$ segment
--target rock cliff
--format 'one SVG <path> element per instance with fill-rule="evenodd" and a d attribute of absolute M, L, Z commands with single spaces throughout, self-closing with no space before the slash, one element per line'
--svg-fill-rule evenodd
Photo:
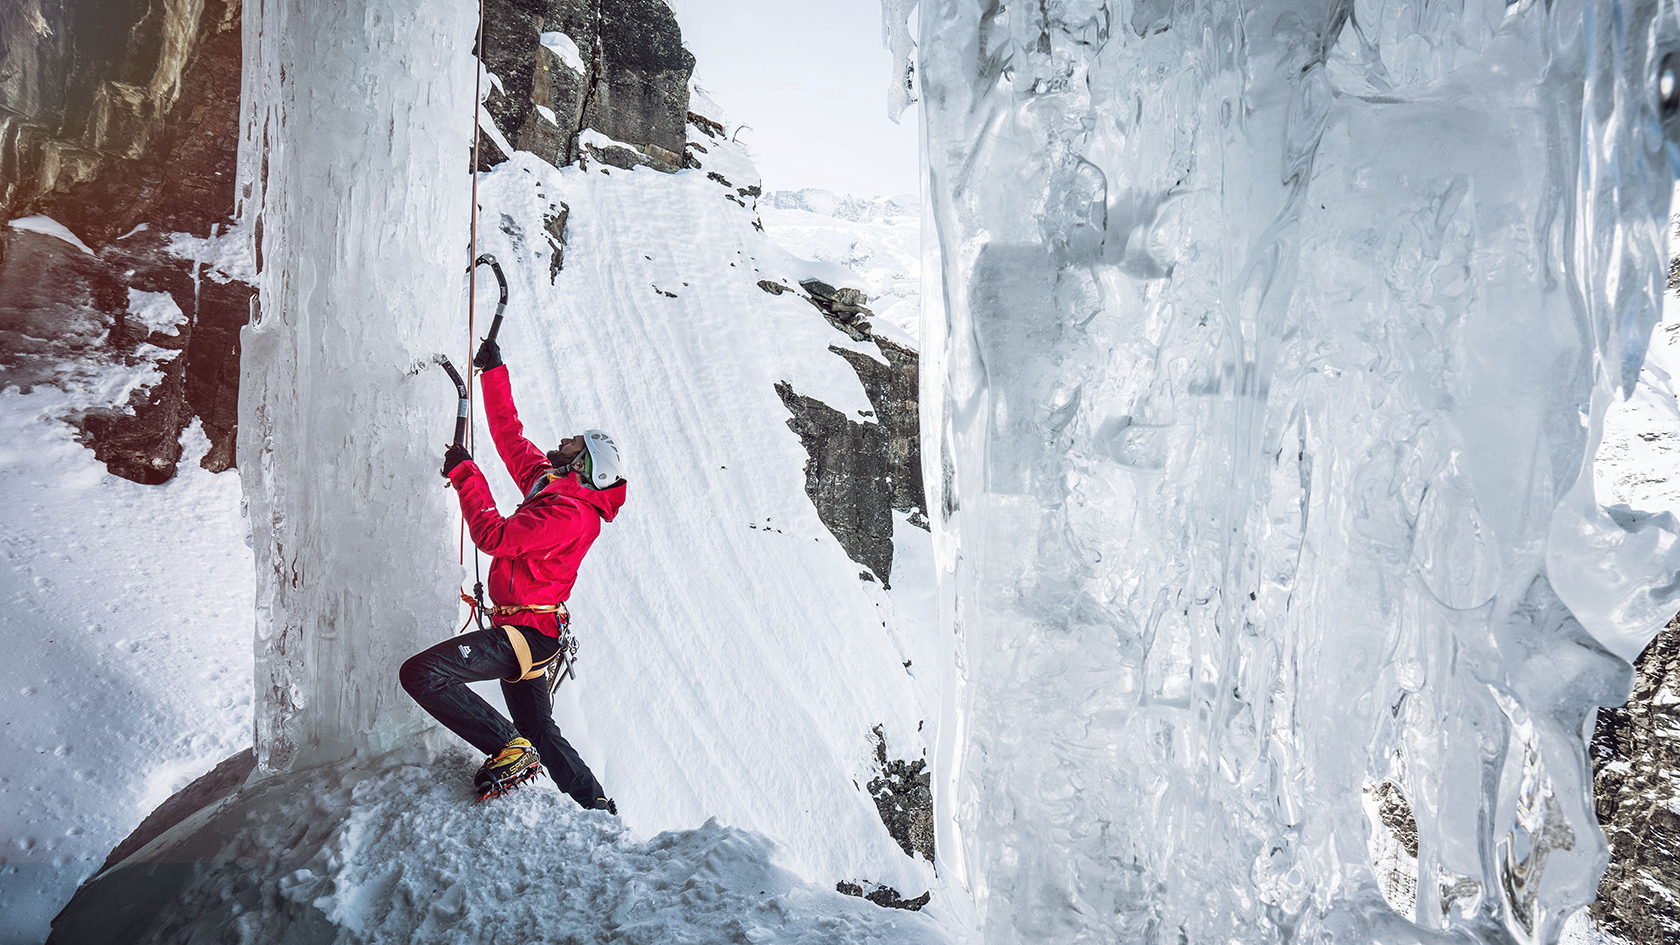
<path fill-rule="evenodd" d="M 115 5 L 24 0 L 0 7 L 0 210 L 8 221 L 40 214 L 65 225 L 86 247 L 13 227 L 0 230 L 0 384 L 29 385 L 51 380 L 64 362 L 132 364 L 157 349 L 180 353 L 157 359 L 163 377 L 123 402 L 93 408 L 77 418 L 86 441 L 114 473 L 141 482 L 163 482 L 174 476 L 181 430 L 197 415 L 213 443 L 203 465 L 216 471 L 232 466 L 238 373 L 238 329 L 247 319 L 251 287 L 191 256 L 232 222 L 241 66 L 239 0 L 139 0 Z M 159 332 L 135 317 L 136 299 L 151 305 L 157 293 L 166 293 L 185 320 Z"/>
<path fill-rule="evenodd" d="M 695 59 L 684 47 L 675 16 L 662 0 L 485 0 L 486 25 L 482 59 L 494 79 L 485 106 L 505 140 L 515 149 L 528 151 L 559 167 L 584 155 L 624 168 L 640 164 L 668 172 L 684 165 L 688 111 L 688 85 Z M 483 170 L 505 159 L 494 142 L 481 142 L 480 166 Z M 594 130 L 601 138 L 583 135 Z"/>
<path fill-rule="evenodd" d="M 1600 711 L 1592 744 L 1597 815 L 1611 848 L 1611 864 L 1601 882 L 1592 913 L 1604 928 L 1629 942 L 1680 942 L 1680 916 L 1673 905 L 1680 890 L 1680 620 L 1677 616 L 1643 652 L 1636 664 L 1633 697 L 1622 707 Z"/>

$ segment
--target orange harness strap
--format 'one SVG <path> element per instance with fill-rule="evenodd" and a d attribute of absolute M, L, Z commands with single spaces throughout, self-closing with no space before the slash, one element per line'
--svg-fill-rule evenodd
<path fill-rule="evenodd" d="M 515 625 L 503 625 L 519 665 L 519 673 L 515 677 L 506 679 L 505 682 L 517 682 L 538 678 L 546 673 L 546 665 L 565 651 L 564 640 L 554 654 L 540 662 L 534 662 L 528 642 Z M 569 623 L 569 613 L 564 603 L 548 605 L 509 605 L 481 607 L 474 598 L 462 592 L 460 598 L 471 607 L 475 614 L 481 611 L 492 615 L 501 616 L 524 612 L 539 613 L 555 613 L 559 615 L 562 628 Z"/>

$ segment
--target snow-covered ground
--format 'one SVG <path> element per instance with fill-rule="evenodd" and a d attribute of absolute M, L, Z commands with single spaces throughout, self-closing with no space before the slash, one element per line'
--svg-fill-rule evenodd
<path fill-rule="evenodd" d="M 91 390 L 126 390 L 126 382 L 89 369 L 96 383 L 67 392 L 43 385 L 24 395 L 15 387 L 0 391 L 0 641 L 0 719 L 0 838 L 0 943 L 37 942 L 74 887 L 158 804 L 218 762 L 248 746 L 251 740 L 253 576 L 236 474 L 213 475 L 197 465 L 209 443 L 195 423 L 183 438 L 182 474 L 164 486 L 144 486 L 112 476 L 61 420 Z"/>
<path fill-rule="evenodd" d="M 349 762 L 282 777 L 238 798 L 220 820 L 240 830 L 196 838 L 188 849 L 141 851 L 159 859 L 208 864 L 155 942 L 236 940 L 253 945 L 313 940 L 305 930 L 336 926 L 345 941 L 402 945 L 418 942 L 612 942 L 676 945 L 687 943 L 934 943 L 948 940 L 932 919 L 809 885 L 774 863 L 774 847 L 763 836 L 723 827 L 715 821 L 647 838 L 604 812 L 584 812 L 545 780 L 494 803 L 472 804 L 466 786 L 479 759 L 453 750 L 432 758 L 416 748 L 367 763 Z M 74 941 L 103 941 L 131 915 L 153 905 L 135 897 L 79 917 L 84 924 L 69 930 Z"/>

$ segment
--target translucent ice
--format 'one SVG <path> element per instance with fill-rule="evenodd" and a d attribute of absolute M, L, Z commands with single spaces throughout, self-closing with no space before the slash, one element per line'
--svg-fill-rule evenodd
<path fill-rule="evenodd" d="M 1669 6 L 1570 2 L 1139 2 L 923 0 L 917 65 L 927 140 L 928 195 L 944 266 L 924 323 L 925 406 L 938 434 L 930 456 L 953 665 L 940 756 L 943 861 L 971 891 L 987 940 L 997 942 L 1552 941 L 1569 911 L 1591 899 L 1606 856 L 1593 816 L 1583 734 L 1595 707 L 1626 698 L 1629 659 L 1680 605 L 1673 518 L 1601 510 L 1587 474 L 1607 403 L 1634 383 L 1663 288 L 1680 29 Z"/>
<path fill-rule="evenodd" d="M 243 334 L 238 457 L 251 522 L 258 577 L 256 734 L 260 765 L 269 771 L 333 760 L 360 749 L 383 750 L 429 722 L 399 688 L 394 667 L 438 636 L 437 615 L 450 613 L 460 574 L 455 551 L 437 539 L 452 523 L 452 495 L 443 489 L 436 470 L 454 411 L 453 388 L 438 370 L 415 368 L 467 334 L 455 308 L 436 301 L 456 298 L 467 259 L 474 11 L 469 5 L 443 2 L 260 0 L 245 8 L 244 125 L 241 145 L 242 213 L 256 244 L 261 304 Z"/>

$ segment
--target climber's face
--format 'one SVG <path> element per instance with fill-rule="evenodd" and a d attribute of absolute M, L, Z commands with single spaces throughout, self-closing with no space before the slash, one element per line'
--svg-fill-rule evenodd
<path fill-rule="evenodd" d="M 571 468 L 584 451 L 584 439 L 582 435 L 575 435 L 562 440 L 553 457 L 557 460 L 555 468 L 557 472 L 564 472 Z"/>

